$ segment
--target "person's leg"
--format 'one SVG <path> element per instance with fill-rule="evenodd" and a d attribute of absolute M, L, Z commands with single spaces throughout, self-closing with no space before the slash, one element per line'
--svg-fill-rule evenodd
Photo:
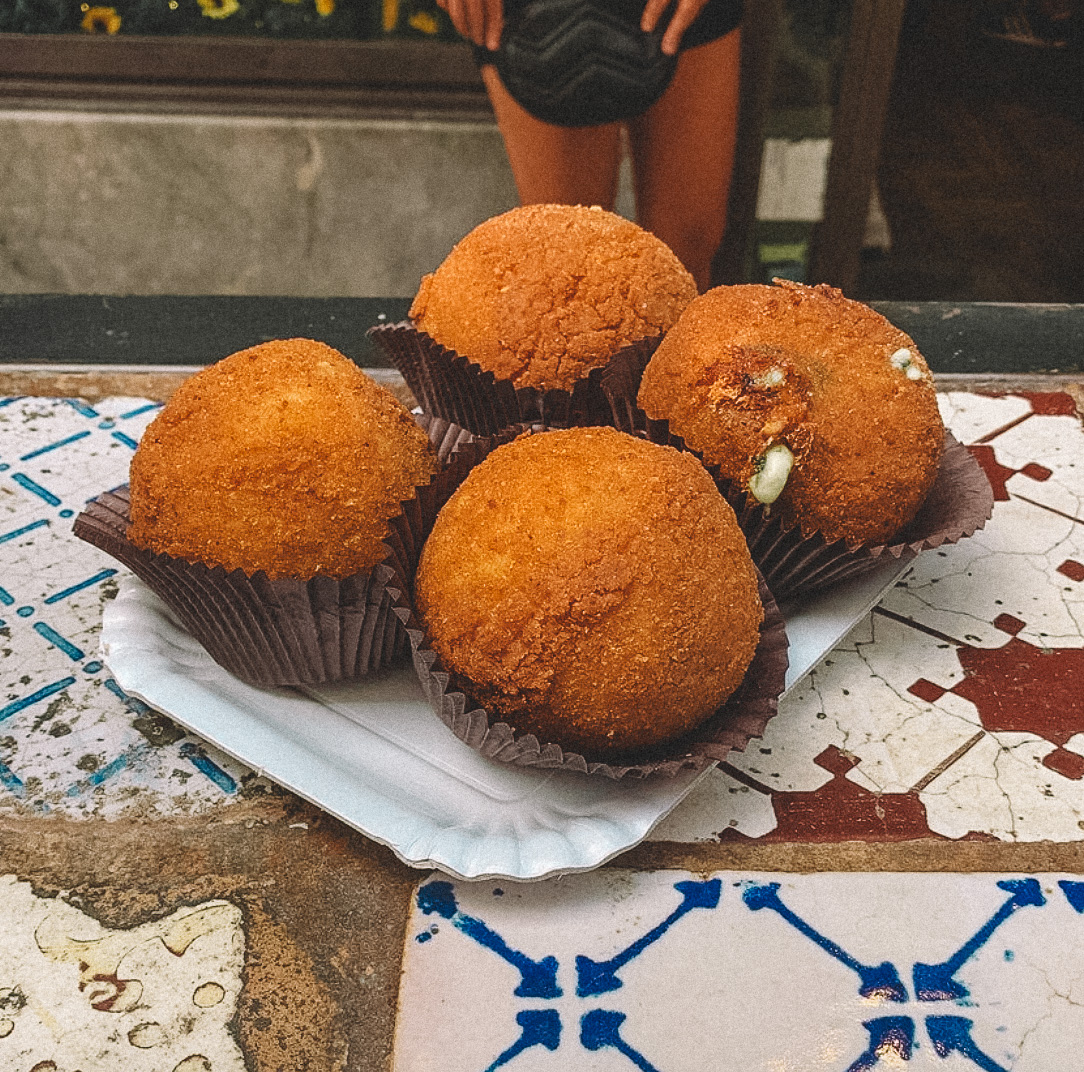
<path fill-rule="evenodd" d="M 647 113 L 630 123 L 630 142 L 633 158 L 638 222 L 668 244 L 692 273 L 701 291 L 709 287 L 711 260 L 723 236 L 737 130 L 739 94 L 740 30 L 735 30 L 725 36 L 682 53 L 674 79 L 660 100 Z"/>
<path fill-rule="evenodd" d="M 549 203 L 596 205 L 612 210 L 615 198 L 621 152 L 620 129 L 617 124 L 583 128 L 565 128 L 542 122 L 523 109 L 506 90 L 493 66 L 485 65 L 481 71 L 499 126 L 522 204 Z"/>

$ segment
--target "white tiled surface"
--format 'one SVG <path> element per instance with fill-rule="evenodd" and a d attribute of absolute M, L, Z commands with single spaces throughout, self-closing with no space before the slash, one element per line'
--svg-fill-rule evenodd
<path fill-rule="evenodd" d="M 823 841 L 978 836 L 1020 841 L 1077 841 L 1084 836 L 1084 689 L 1050 690 L 1049 680 L 1084 681 L 1084 431 L 1067 395 L 989 397 L 955 392 L 940 397 L 948 426 L 984 458 L 1001 495 L 987 528 L 969 540 L 925 555 L 875 612 L 785 702 L 764 737 L 710 776 L 655 832 L 655 838 L 688 841 L 733 837 Z M 6 636 L 0 670 L 0 810 L 92 817 L 206 811 L 236 798 L 253 773 L 122 694 L 96 657 L 101 605 L 115 583 L 117 563 L 70 534 L 71 520 L 89 497 L 124 482 L 134 444 L 157 408 L 139 399 L 111 399 L 93 406 L 66 400 L 26 398 L 0 401 L 0 638 Z M 1006 712 L 990 699 L 1021 680 L 1027 686 Z"/>
<path fill-rule="evenodd" d="M 180 909 L 160 919 L 126 930 L 110 930 L 61 899 L 36 896 L 29 885 L 6 875 L 0 885 L 0 1068 L 12 1070 L 111 1072 L 244 1072 L 245 1062 L 230 1029 L 240 992 L 244 947 L 240 909 L 224 901 L 210 901 Z"/>
<path fill-rule="evenodd" d="M 395 1052 L 394 1072 L 595 1070 L 657 1072 L 863 1072 L 869 1068 L 948 1072 L 1073 1072 L 1084 1044 L 1084 885 L 1077 876 L 970 874 L 869 874 L 641 873 L 601 871 L 535 885 L 448 883 L 437 875 L 419 885 L 408 927 Z"/>

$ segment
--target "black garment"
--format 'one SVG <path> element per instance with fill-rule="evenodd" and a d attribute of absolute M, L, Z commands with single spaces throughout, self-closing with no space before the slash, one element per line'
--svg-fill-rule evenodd
<path fill-rule="evenodd" d="M 742 0 L 709 0 L 683 35 L 680 47 L 682 51 L 722 38 L 739 26 L 742 18 L 743 6 Z"/>
<path fill-rule="evenodd" d="M 740 25 L 743 11 L 743 0 L 708 0 L 683 36 L 680 47 L 682 51 L 722 38 Z M 480 66 L 494 63 L 495 53 L 482 46 L 472 45 L 475 62 Z M 526 0 L 505 0 L 505 18 L 510 19 Z M 659 30 L 664 30 L 672 14 L 675 0 L 660 22 Z"/>

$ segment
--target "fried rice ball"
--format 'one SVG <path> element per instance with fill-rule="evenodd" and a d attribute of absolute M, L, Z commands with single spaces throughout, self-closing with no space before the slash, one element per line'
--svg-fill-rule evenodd
<path fill-rule="evenodd" d="M 935 481 L 943 446 L 943 430 L 931 373 L 913 341 L 878 313 L 827 285 L 809 286 L 779 280 L 777 286 L 745 285 L 715 288 L 693 301 L 650 360 L 639 389 L 638 404 L 651 418 L 662 419 L 709 463 L 790 525 L 854 543 L 887 541 L 912 518 Z"/>
<path fill-rule="evenodd" d="M 452 682 L 516 730 L 590 757 L 632 752 L 681 736 L 715 712 L 741 681 L 757 647 L 762 616 L 756 574 L 733 512 L 695 457 L 598 426 L 526 435 L 496 450 L 477 466 L 444 507 L 423 550 L 416 581 L 416 604 Z"/>
<path fill-rule="evenodd" d="M 236 353 L 185 380 L 146 431 L 132 460 L 130 475 L 131 521 L 128 537 L 137 547 L 250 574 L 263 569 L 269 577 L 310 578 L 318 574 L 339 578 L 367 570 L 384 558 L 387 523 L 417 486 L 427 483 L 438 467 L 427 438 L 398 400 L 330 346 L 304 338 L 268 342 Z"/>
<path fill-rule="evenodd" d="M 423 278 L 409 315 L 418 329 L 514 386 L 569 390 L 628 343 L 667 331 L 697 292 L 695 281 L 664 242 L 628 220 L 597 207 L 540 204 L 521 207 L 485 221 L 463 238 L 434 273 Z"/>

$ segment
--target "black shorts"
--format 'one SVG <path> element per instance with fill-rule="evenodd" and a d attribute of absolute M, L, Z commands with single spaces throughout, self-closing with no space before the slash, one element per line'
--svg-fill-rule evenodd
<path fill-rule="evenodd" d="M 724 37 L 740 25 L 743 11 L 743 0 L 708 0 L 684 34 L 680 46 L 683 51 Z"/>
<path fill-rule="evenodd" d="M 740 25 L 743 12 L 743 0 L 708 0 L 683 36 L 680 47 L 682 51 L 706 44 L 725 36 Z M 480 66 L 494 63 L 494 53 L 482 46 L 472 45 L 475 62 Z M 510 16 L 525 0 L 505 0 L 505 14 Z M 660 25 L 664 29 L 676 4 L 672 3 L 671 7 L 664 15 Z"/>

